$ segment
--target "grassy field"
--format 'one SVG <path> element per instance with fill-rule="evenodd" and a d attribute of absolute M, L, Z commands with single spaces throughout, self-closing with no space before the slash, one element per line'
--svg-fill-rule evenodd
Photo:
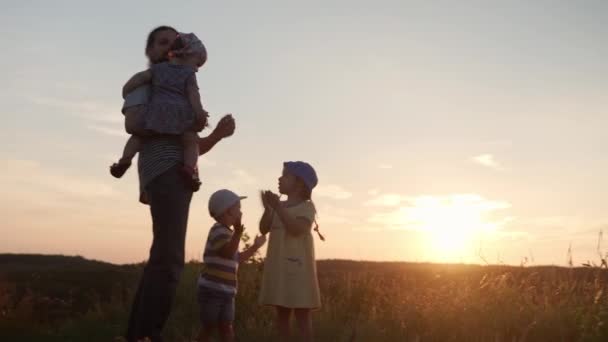
<path fill-rule="evenodd" d="M 381 263 L 329 260 L 318 262 L 323 308 L 314 314 L 316 341 L 608 341 L 608 271 L 596 268 L 480 266 L 402 263 Z M 113 265 L 74 257 L 23 255 L 0 255 L 0 341 L 109 341 L 123 331 L 135 286 L 143 265 Z M 239 341 L 272 341 L 273 310 L 256 305 L 256 300 L 263 264 L 246 264 L 239 271 L 240 287 L 237 302 L 236 333 Z M 195 280 L 201 264 L 190 262 L 185 269 L 172 314 L 165 330 L 167 341 L 191 341 L 198 329 Z"/>

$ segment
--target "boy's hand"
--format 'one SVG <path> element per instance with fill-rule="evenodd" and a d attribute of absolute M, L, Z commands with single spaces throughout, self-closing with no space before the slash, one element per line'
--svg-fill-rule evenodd
<path fill-rule="evenodd" d="M 237 234 L 241 235 L 243 232 L 245 228 L 243 224 L 239 223 L 234 225 L 235 234 Z"/>
<path fill-rule="evenodd" d="M 261 247 L 266 243 L 267 239 L 266 240 L 266 235 L 257 235 L 254 240 L 253 246 L 256 248 L 260 248 Z"/>
<path fill-rule="evenodd" d="M 244 226 L 242 223 L 242 213 L 239 213 L 239 214 L 234 225 L 235 233 L 240 234 L 242 234 L 244 230 Z"/>

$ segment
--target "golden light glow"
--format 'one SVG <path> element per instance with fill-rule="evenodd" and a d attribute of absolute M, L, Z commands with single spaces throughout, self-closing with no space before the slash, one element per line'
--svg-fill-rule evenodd
<path fill-rule="evenodd" d="M 456 262 L 465 259 L 473 254 L 475 250 L 475 244 L 482 235 L 491 235 L 506 221 L 491 218 L 492 211 L 509 207 L 508 203 L 489 201 L 476 194 L 465 194 L 463 195 L 433 196 L 422 196 L 411 199 L 409 206 L 401 208 L 401 212 L 406 228 L 422 231 L 425 235 L 427 246 L 427 256 L 433 260 L 452 261 Z"/>

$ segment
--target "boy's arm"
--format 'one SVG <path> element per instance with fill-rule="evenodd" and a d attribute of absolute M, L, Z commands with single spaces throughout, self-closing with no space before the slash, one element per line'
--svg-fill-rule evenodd
<path fill-rule="evenodd" d="M 136 74 L 129 79 L 123 87 L 122 92 L 123 99 L 128 94 L 137 88 L 143 85 L 151 82 L 152 78 L 152 74 L 151 70 L 146 70 Z"/>
<path fill-rule="evenodd" d="M 188 99 L 193 110 L 196 118 L 196 130 L 199 131 L 208 125 L 207 124 L 208 112 L 204 110 L 201 101 L 199 90 L 196 79 L 196 75 L 194 75 L 188 79 L 186 88 Z"/>
<path fill-rule="evenodd" d="M 230 240 L 222 246 L 219 250 L 219 255 L 224 258 L 228 259 L 232 259 L 234 255 L 238 250 L 239 245 L 244 228 L 243 224 L 238 226 L 235 226 L 235 230 Z"/>
<path fill-rule="evenodd" d="M 239 263 L 242 263 L 246 261 L 252 257 L 258 249 L 257 247 L 251 246 L 251 247 L 239 253 Z"/>
<path fill-rule="evenodd" d="M 252 257 L 266 241 L 266 237 L 263 235 L 256 237 L 253 245 L 239 254 L 239 263 L 242 263 L 246 261 Z"/>

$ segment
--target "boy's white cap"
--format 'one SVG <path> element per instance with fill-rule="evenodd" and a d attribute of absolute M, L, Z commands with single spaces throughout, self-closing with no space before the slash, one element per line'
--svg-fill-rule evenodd
<path fill-rule="evenodd" d="M 247 198 L 246 196 L 240 196 L 233 192 L 224 188 L 213 193 L 210 197 L 208 205 L 209 212 L 212 217 L 218 217 L 231 207 L 237 203 L 241 200 Z"/>

